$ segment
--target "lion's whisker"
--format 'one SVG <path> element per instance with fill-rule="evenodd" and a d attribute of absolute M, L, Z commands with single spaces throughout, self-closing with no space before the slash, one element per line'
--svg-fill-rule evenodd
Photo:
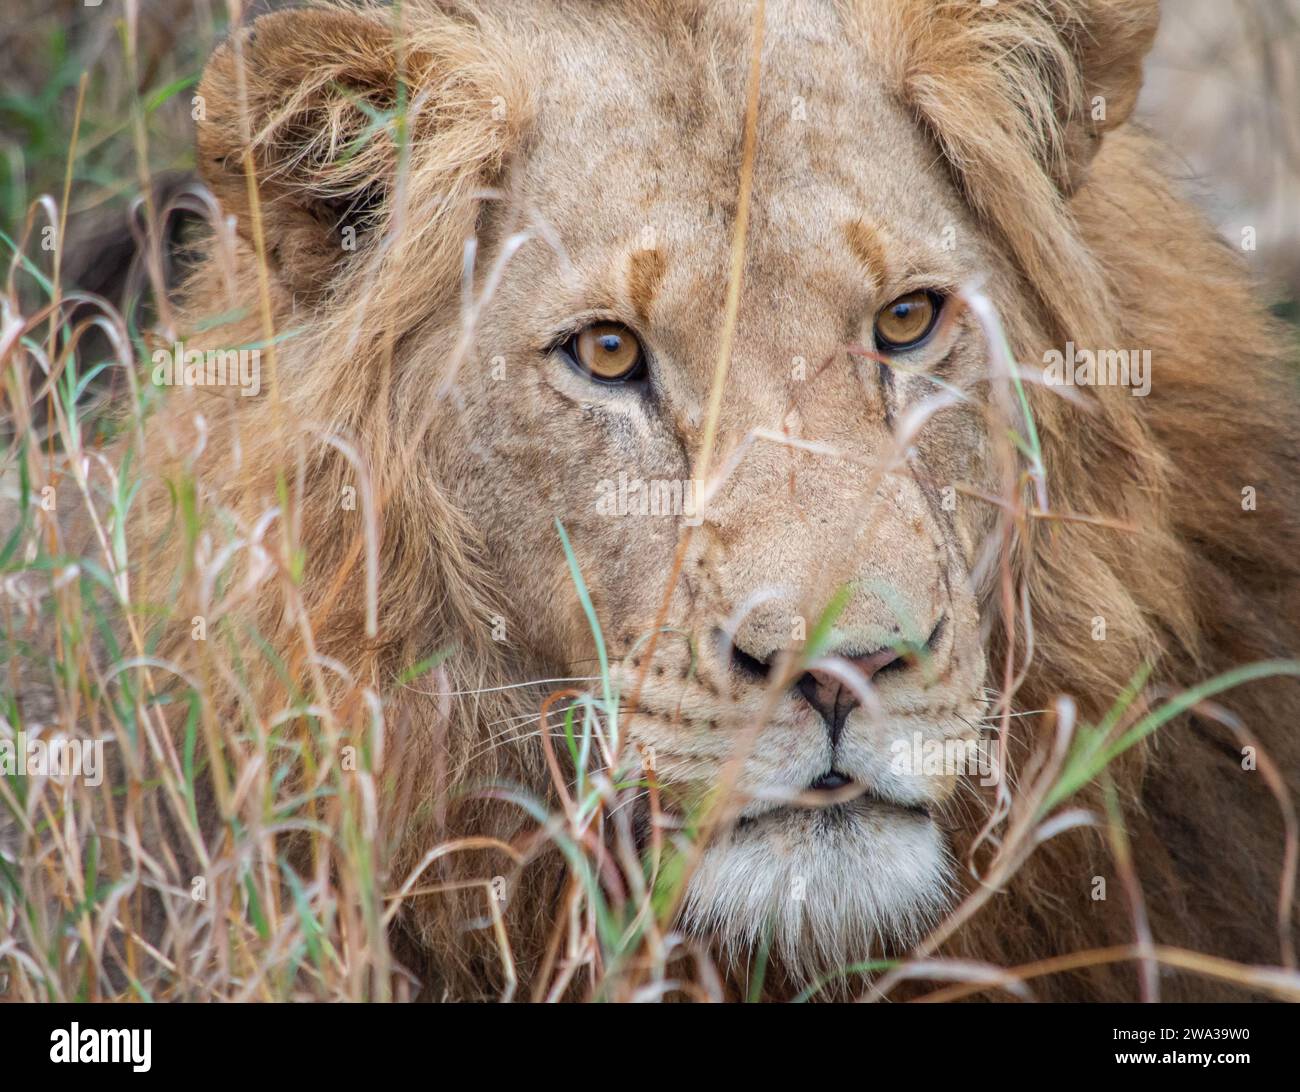
<path fill-rule="evenodd" d="M 588 677 L 554 678 L 533 680 L 496 686 L 453 691 L 422 691 L 408 684 L 405 688 L 420 693 L 435 697 L 453 697 L 475 695 L 500 692 L 531 687 L 563 683 L 584 682 L 590 682 L 599 680 L 600 676 L 586 676 Z"/>

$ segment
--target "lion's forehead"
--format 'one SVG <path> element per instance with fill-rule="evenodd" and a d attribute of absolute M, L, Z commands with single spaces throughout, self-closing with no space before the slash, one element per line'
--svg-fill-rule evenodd
<path fill-rule="evenodd" d="M 620 5 L 521 42 L 539 84 L 534 136 L 524 156 L 528 196 L 578 250 L 631 244 L 643 236 L 668 244 L 713 275 L 725 273 L 737 209 L 742 162 L 752 26 L 750 5 L 723 4 L 690 33 L 643 15 L 632 18 L 626 8 L 661 9 L 661 20 L 671 19 L 680 4 Z M 860 218 L 908 247 L 912 238 L 934 238 L 963 214 L 960 201 L 937 164 L 934 147 L 882 84 L 865 39 L 850 37 L 834 4 L 824 1 L 770 4 L 763 49 L 757 154 L 753 174 L 751 264 L 781 276 L 797 258 L 843 249 L 843 225 Z"/>

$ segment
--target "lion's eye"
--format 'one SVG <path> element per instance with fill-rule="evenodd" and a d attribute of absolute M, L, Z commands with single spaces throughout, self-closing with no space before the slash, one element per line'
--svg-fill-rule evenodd
<path fill-rule="evenodd" d="M 630 329 L 618 323 L 602 322 L 585 328 L 575 335 L 565 347 L 578 367 L 599 382 L 623 382 L 639 377 L 645 369 L 644 351 L 638 338 Z"/>
<path fill-rule="evenodd" d="M 877 314 L 875 322 L 875 337 L 878 346 L 895 352 L 908 350 L 919 346 L 930 334 L 936 325 L 941 309 L 942 299 L 937 293 L 922 290 L 900 297 L 889 304 Z"/>

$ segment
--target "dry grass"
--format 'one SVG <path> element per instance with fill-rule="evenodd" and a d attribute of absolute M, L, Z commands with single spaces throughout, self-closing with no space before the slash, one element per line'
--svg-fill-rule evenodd
<path fill-rule="evenodd" d="M 171 605 L 137 599 L 124 532 L 139 485 L 134 468 L 159 392 L 146 381 L 150 326 L 167 326 L 166 209 L 146 200 L 140 212 L 146 256 L 140 275 L 153 305 L 143 312 L 85 293 L 84 263 L 64 246 L 70 209 L 83 216 L 127 193 L 146 192 L 158 172 L 183 164 L 176 143 L 192 78 L 225 13 L 197 4 L 170 37 L 148 5 L 128 4 L 119 37 L 100 24 L 63 51 L 64 63 L 20 72 L 8 98 L 28 100 L 20 153 L 10 155 L 0 361 L 7 430 L 0 471 L 0 628 L 5 656 L 0 729 L 105 740 L 123 775 L 93 786 L 83 777 L 0 778 L 0 977 L 18 1000 L 409 999 L 420 989 L 393 952 L 389 927 L 405 900 L 439 893 L 433 863 L 484 846 L 474 839 L 432 845 L 415 869 L 396 873 L 378 802 L 404 758 L 401 732 L 384 718 L 390 695 L 365 679 L 337 678 L 332 664 L 315 655 L 309 625 L 293 650 L 264 648 L 266 657 L 300 656 L 313 683 L 283 708 L 258 708 L 241 721 L 220 721 L 207 697 L 213 679 L 238 689 L 249 667 L 221 636 L 220 620 L 244 618 L 262 583 L 278 582 L 291 606 L 303 560 L 290 537 L 264 542 L 272 511 L 251 527 L 233 527 L 184 474 L 168 483 L 176 499 L 174 532 L 190 545 L 172 602 L 205 602 L 211 627 L 199 677 L 156 656 L 157 625 Z M 1189 707 L 1214 716 L 1213 696 L 1257 676 L 1300 672 L 1292 662 L 1258 664 L 1160 702 L 1142 693 L 1142 671 L 1102 724 L 1078 724 L 1068 697 L 1048 713 L 1054 736 L 1014 789 L 1005 786 L 984 833 L 994 844 L 980 887 L 901 962 L 870 965 L 864 999 L 881 999 L 909 979 L 947 982 L 927 999 L 947 1000 L 990 990 L 1029 997 L 1039 975 L 1118 960 L 1141 965 L 1145 995 L 1155 997 L 1160 964 L 1300 1001 L 1288 916 L 1295 897 L 1297 832 L 1294 809 L 1276 772 L 1264 770 L 1289 821 L 1289 842 L 1277 912 L 1286 969 L 1252 967 L 1158 945 L 1150 939 L 1118 809 L 1095 814 L 1072 803 L 1120 755 Z M 627 741 L 641 680 L 624 696 L 613 685 L 597 618 L 571 550 L 571 576 L 600 648 L 600 673 L 550 693 L 533 724 L 501 726 L 502 735 L 538 730 L 555 780 L 550 799 L 517 798 L 536 823 L 528 838 L 494 846 L 521 867 L 547 843 L 565 855 L 569 877 L 532 999 L 721 999 L 727 970 L 674 928 L 675 914 L 702 841 L 735 813 L 729 778 L 685 820 L 663 813 L 654 774 Z M 1106 830 L 1133 915 L 1133 944 L 1064 956 L 1051 964 L 1001 968 L 936 959 L 942 941 L 984 908 L 1042 841 L 1084 823 Z M 1016 528 L 1031 520 L 1076 518 L 1047 507 L 1048 485 L 1023 382 L 987 300 L 973 287 L 965 297 L 985 329 L 999 397 L 992 402 L 1003 474 L 1001 571 L 1005 618 L 1031 635 L 1005 644 L 1032 656 L 1032 619 L 1020 615 L 1008 548 Z M 517 993 L 514 959 L 492 875 L 482 876 L 482 918 L 468 926 L 495 932 L 507 999 Z M 793 672 L 824 656 L 836 617 L 836 588 L 812 596 L 825 607 Z M 989 730 L 1009 733 L 1022 661 L 1007 659 Z M 729 460 L 700 472 L 712 494 L 752 444 L 798 443 L 776 433 L 755 435 Z M 397 684 L 442 688 L 445 650 L 410 668 Z M 920 427 L 961 392 L 943 391 L 900 425 L 899 452 Z M 70 108 L 67 127 L 45 124 L 36 106 L 36 88 Z M 286 458 L 277 508 L 293 513 L 299 465 Z M 646 796 L 654 820 L 646 847 L 633 835 L 631 808 Z M 724 337 L 706 434 L 713 437 L 728 359 Z M 65 7 L 34 23 L 30 37 L 55 33 L 73 17 Z M 737 260 L 723 329 L 733 329 L 741 287 Z M 383 508 L 362 482 L 360 507 L 372 516 Z M 73 522 L 90 529 L 85 549 L 67 533 Z M 762 958 L 749 972 L 751 994 L 761 993 Z M 200 823 L 212 792 L 220 822 Z M 740 215 L 735 248 L 744 254 L 746 217 Z M 666 581 L 666 608 L 686 543 Z M 41 248 L 43 228 L 54 227 L 54 250 Z M 149 836 L 170 822 L 170 844 Z M 739 741 L 733 775 L 753 734 Z M 111 390 L 114 415 L 96 404 Z M 750 110 L 761 91 L 754 66 Z M 756 132 L 746 126 L 747 165 Z M 168 896 L 159 921 L 154 893 Z M 738 180 L 744 209 L 748 172 Z"/>

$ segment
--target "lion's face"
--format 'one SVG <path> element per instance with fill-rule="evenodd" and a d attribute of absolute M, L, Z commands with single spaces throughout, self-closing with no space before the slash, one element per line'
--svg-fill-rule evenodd
<path fill-rule="evenodd" d="M 686 37 L 665 43 L 662 29 L 615 16 L 584 22 L 580 46 L 567 34 L 529 39 L 530 56 L 555 77 L 541 91 L 531 140 L 504 194 L 480 224 L 480 262 L 487 266 L 517 228 L 534 234 L 508 261 L 478 321 L 475 348 L 456 379 L 458 418 L 442 435 L 460 501 L 484 534 L 509 605 L 506 641 L 527 648 L 529 661 L 578 680 L 598 673 L 597 651 L 554 527 L 564 524 L 598 615 L 621 697 L 640 691 L 637 711 L 623 721 L 669 791 L 686 797 L 721 785 L 733 760 L 743 806 L 735 825 L 709 848 L 689 890 L 694 921 L 738 942 L 773 924 L 788 952 L 859 953 L 871 937 L 909 935 L 944 901 L 948 855 L 935 814 L 955 790 L 954 777 L 901 772 L 899 755 L 917 742 L 977 735 L 985 666 L 972 570 L 990 517 L 986 506 L 961 500 L 953 487 L 986 482 L 986 428 L 978 409 L 987 372 L 983 339 L 952 296 L 979 271 L 1001 268 L 920 131 L 873 81 L 871 56 L 841 32 L 826 4 L 778 4 L 770 16 L 743 287 L 710 477 L 722 481 L 688 530 L 722 332 L 739 182 L 750 25 L 745 9 L 709 20 L 726 70 L 666 65 L 667 52 L 694 49 Z M 948 406 L 915 431 L 925 403 L 946 385 L 967 391 L 975 406 Z M 835 597 L 834 636 L 813 665 L 802 650 Z M 689 535 L 664 627 L 649 648 L 680 543 Z M 904 347 L 892 369 L 849 348 L 890 351 L 886 338 Z M 838 787 L 836 805 L 815 790 Z"/>
<path fill-rule="evenodd" d="M 924 761 L 935 745 L 980 734 L 994 559 L 1012 554 L 995 502 L 1017 482 L 984 334 L 956 294 L 974 281 L 999 312 L 1018 358 L 1042 351 L 1051 331 L 1110 330 L 1101 275 L 1065 213 L 1104 135 L 1131 112 L 1156 18 L 1155 3 L 772 0 L 767 6 L 750 204 L 740 199 L 754 5 L 736 0 L 580 5 L 541 0 L 496 5 L 434 0 L 401 8 L 403 40 L 375 13 L 314 10 L 263 17 L 235 48 L 220 50 L 204 76 L 198 163 L 238 226 L 249 271 L 263 236 L 282 323 L 309 330 L 279 354 L 303 415 L 377 439 L 402 468 L 386 501 L 378 615 L 418 658 L 469 633 L 484 662 L 511 661 L 495 692 L 561 676 L 596 692 L 602 655 L 622 709 L 620 729 L 654 770 L 671 819 L 732 788 L 737 802 L 691 874 L 685 911 L 694 926 L 738 948 L 770 931 L 790 965 L 840 963 L 915 934 L 946 901 L 956 776 Z M 468 708 L 465 754 L 498 753 L 509 733 Z M 748 210 L 735 328 L 727 326 L 735 239 Z M 392 117 L 399 83 L 409 87 L 409 157 L 400 154 Z M 556 524 L 566 533 L 602 630 L 595 639 Z M 537 769 L 537 742 L 523 733 L 514 770 Z M 245 162 L 259 170 L 260 206 L 250 207 Z M 332 600 L 336 578 L 318 561 L 322 599 Z M 495 592 L 505 618 L 482 618 Z"/>

